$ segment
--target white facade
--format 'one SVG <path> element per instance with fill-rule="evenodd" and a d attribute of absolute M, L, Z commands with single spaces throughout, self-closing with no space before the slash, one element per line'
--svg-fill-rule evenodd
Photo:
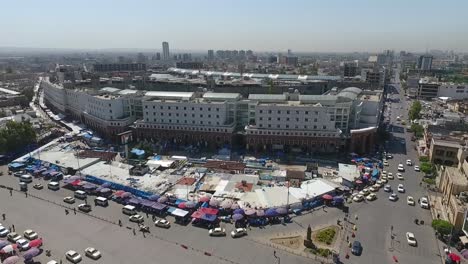
<path fill-rule="evenodd" d="M 463 99 L 468 98 L 468 84 L 463 84 L 445 83 L 441 83 L 438 90 L 438 97 L 449 97 L 453 99 Z"/>

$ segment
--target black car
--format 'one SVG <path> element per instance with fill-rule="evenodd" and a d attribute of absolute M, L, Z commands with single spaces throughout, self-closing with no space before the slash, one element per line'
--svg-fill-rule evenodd
<path fill-rule="evenodd" d="M 361 255 L 362 253 L 363 248 L 362 247 L 361 243 L 358 241 L 354 241 L 352 245 L 352 251 L 351 249 L 352 254 L 356 255 L 357 256 Z"/>

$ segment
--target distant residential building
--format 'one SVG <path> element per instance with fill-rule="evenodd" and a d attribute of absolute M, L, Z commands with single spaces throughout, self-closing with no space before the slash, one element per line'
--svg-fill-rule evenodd
<path fill-rule="evenodd" d="M 92 69 L 96 72 L 112 72 L 116 71 L 120 72 L 127 71 L 146 71 L 146 64 L 144 63 L 113 63 L 109 64 L 94 64 Z"/>
<path fill-rule="evenodd" d="M 176 67 L 180 68 L 189 69 L 199 69 L 203 68 L 203 63 L 201 62 L 197 62 L 181 61 L 183 62 L 178 62 L 176 63 Z"/>
<path fill-rule="evenodd" d="M 433 137 L 431 142 L 429 154 L 429 158 L 431 163 L 440 164 L 448 166 L 457 166 L 460 161 L 458 156 L 465 156 L 458 152 L 462 151 L 466 151 L 466 143 L 462 140 L 450 139 L 441 139 Z"/>
<path fill-rule="evenodd" d="M 210 61 L 214 60 L 214 51 L 212 50 L 208 50 L 208 54 L 207 59 Z"/>
<path fill-rule="evenodd" d="M 156 55 L 156 60 L 159 60 L 157 61 L 161 60 L 161 53 L 157 52 Z"/>
<path fill-rule="evenodd" d="M 345 63 L 344 66 L 344 77 L 354 77 L 358 75 L 358 68 L 356 64 L 357 63 Z"/>
<path fill-rule="evenodd" d="M 372 88 L 379 88 L 383 89 L 386 83 L 388 78 L 386 69 L 384 68 L 366 68 L 361 70 L 361 79 L 366 82 L 369 83 Z"/>
<path fill-rule="evenodd" d="M 447 83 L 440 83 L 440 85 L 438 89 L 438 97 L 448 97 L 452 99 L 463 99 L 468 98 L 468 84 L 462 83 L 463 84 Z"/>
<path fill-rule="evenodd" d="M 418 91 L 417 98 L 422 99 L 426 100 L 434 98 L 438 96 L 439 85 L 440 85 L 436 78 L 432 78 L 427 77 L 420 79 L 418 86 Z"/>
<path fill-rule="evenodd" d="M 162 42 L 163 58 L 162 56 L 163 60 L 170 60 L 169 43 L 167 42 Z"/>
<path fill-rule="evenodd" d="M 417 67 L 420 70 L 426 71 L 430 71 L 432 68 L 432 66 L 433 56 L 429 55 L 423 55 L 419 57 Z"/>
<path fill-rule="evenodd" d="M 142 53 L 138 53 L 137 58 L 137 62 L 140 63 L 146 63 L 147 61 L 147 57 Z"/>

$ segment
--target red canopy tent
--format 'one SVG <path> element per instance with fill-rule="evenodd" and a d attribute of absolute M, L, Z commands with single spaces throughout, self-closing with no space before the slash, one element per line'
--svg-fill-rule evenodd
<path fill-rule="evenodd" d="M 333 198 L 333 196 L 328 194 L 326 194 L 322 196 L 323 199 L 328 200 L 332 200 Z"/>
<path fill-rule="evenodd" d="M 217 215 L 219 211 L 218 209 L 212 208 L 200 208 L 199 211 L 205 214 Z"/>

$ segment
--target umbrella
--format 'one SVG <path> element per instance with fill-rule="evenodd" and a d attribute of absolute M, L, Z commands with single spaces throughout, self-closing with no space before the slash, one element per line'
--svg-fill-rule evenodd
<path fill-rule="evenodd" d="M 357 185 L 358 184 L 362 184 L 363 182 L 360 180 L 356 180 Z"/>
<path fill-rule="evenodd" d="M 231 207 L 232 205 L 233 204 L 231 200 L 225 200 L 221 203 L 221 207 L 225 209 L 227 209 Z"/>
<path fill-rule="evenodd" d="M 161 197 L 157 200 L 159 203 L 164 203 L 168 201 L 168 198 L 165 196 L 163 196 Z"/>
<path fill-rule="evenodd" d="M 159 195 L 155 194 L 153 196 L 152 194 L 149 198 L 148 196 L 148 200 L 153 201 L 159 201 L 157 200 L 161 197 Z"/>
<path fill-rule="evenodd" d="M 178 208 L 183 209 L 187 208 L 186 207 L 186 203 L 184 202 L 180 203 L 178 206 Z"/>
<path fill-rule="evenodd" d="M 111 189 L 107 188 L 102 188 L 100 191 L 101 193 L 105 193 L 111 191 Z"/>
<path fill-rule="evenodd" d="M 200 197 L 198 201 L 204 203 L 202 202 L 206 202 L 210 201 L 210 197 L 208 196 L 203 196 L 201 197 Z"/>
<path fill-rule="evenodd" d="M 43 243 L 42 239 L 35 239 L 29 242 L 29 246 L 32 248 L 36 248 L 42 246 L 42 241 Z"/>
<path fill-rule="evenodd" d="M 270 208 L 265 211 L 265 216 L 269 217 L 273 217 L 278 215 L 278 214 L 274 208 Z"/>
<path fill-rule="evenodd" d="M 106 182 L 102 184 L 101 187 L 106 188 L 110 188 L 112 184 L 108 182 Z"/>
<path fill-rule="evenodd" d="M 39 255 L 40 251 L 38 248 L 31 248 L 25 252 L 23 256 L 25 260 L 31 259 L 36 256 Z"/>
<path fill-rule="evenodd" d="M 196 205 L 196 203 L 191 201 L 187 201 L 189 202 L 185 202 L 185 208 L 194 208 Z"/>
<path fill-rule="evenodd" d="M 121 197 L 124 198 L 130 197 L 132 194 L 129 192 L 125 192 L 123 193 L 122 193 Z"/>
<path fill-rule="evenodd" d="M 450 253 L 448 256 L 451 260 L 456 262 L 461 261 L 461 257 L 454 253 Z"/>
<path fill-rule="evenodd" d="M 209 203 L 210 206 L 215 207 L 219 206 L 220 201 L 214 198 L 212 198 Z"/>
<path fill-rule="evenodd" d="M 328 200 L 332 200 L 333 198 L 334 197 L 328 194 L 326 194 L 322 196 L 323 199 Z"/>
<path fill-rule="evenodd" d="M 4 247 L 0 250 L 0 253 L 4 254 L 13 252 L 13 251 L 17 249 L 17 245 L 15 244 L 10 244 L 12 245 L 8 245 Z"/>
<path fill-rule="evenodd" d="M 256 213 L 258 217 L 266 216 L 265 215 L 265 211 L 263 210 L 257 210 Z"/>
<path fill-rule="evenodd" d="M 236 209 L 232 212 L 235 214 L 239 214 L 243 215 L 245 213 L 244 210 L 239 208 L 240 209 Z"/>
<path fill-rule="evenodd" d="M 288 212 L 288 210 L 286 208 L 282 207 L 281 208 L 277 208 L 276 211 L 278 214 L 283 215 L 287 214 Z"/>
<path fill-rule="evenodd" d="M 9 257 L 3 261 L 3 264 L 14 264 L 20 261 L 20 257 L 16 256 L 11 256 Z"/>
<path fill-rule="evenodd" d="M 255 215 L 256 211 L 255 209 L 248 209 L 244 211 L 245 215 L 250 216 Z"/>
<path fill-rule="evenodd" d="M 235 203 L 233 203 L 233 206 L 232 204 L 231 209 L 235 210 L 236 209 L 240 208 L 239 204 Z"/>
<path fill-rule="evenodd" d="M 10 244 L 8 241 L 4 240 L 0 240 L 0 249 Z"/>
<path fill-rule="evenodd" d="M 77 175 L 69 177 L 70 180 L 79 180 L 82 178 L 79 176 L 75 176 Z"/>
<path fill-rule="evenodd" d="M 466 259 L 468 259 L 468 249 L 465 249 L 461 251 L 461 255 Z"/>
<path fill-rule="evenodd" d="M 241 214 L 234 214 L 232 217 L 233 220 L 238 221 L 243 219 L 245 217 Z"/>

